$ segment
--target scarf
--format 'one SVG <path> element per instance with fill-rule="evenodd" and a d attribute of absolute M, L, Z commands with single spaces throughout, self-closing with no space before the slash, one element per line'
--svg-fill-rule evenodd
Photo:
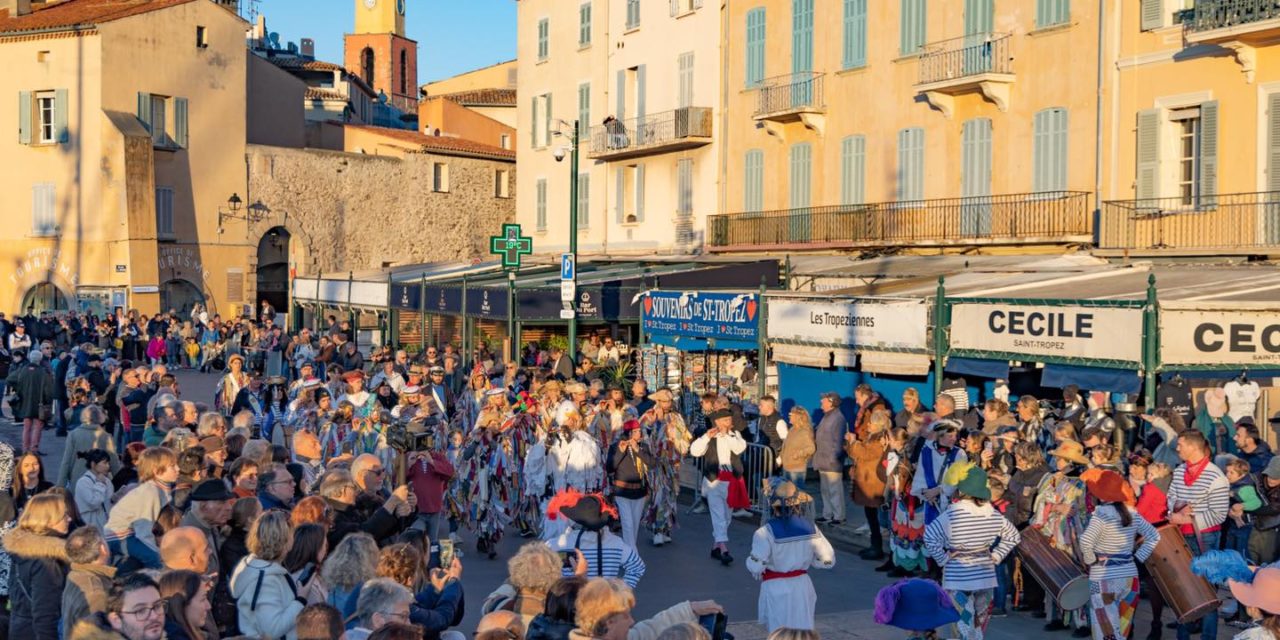
<path fill-rule="evenodd" d="M 1198 462 L 1194 463 L 1186 463 L 1184 474 L 1184 484 L 1189 487 L 1192 486 L 1207 467 L 1210 461 L 1207 456 Z"/>

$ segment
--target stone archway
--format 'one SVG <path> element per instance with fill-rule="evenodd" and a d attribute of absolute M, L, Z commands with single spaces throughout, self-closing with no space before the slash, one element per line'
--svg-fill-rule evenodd
<path fill-rule="evenodd" d="M 206 299 L 199 286 L 185 279 L 172 279 L 162 284 L 160 292 L 161 307 L 162 311 L 176 310 L 181 318 L 189 317 L 193 307 L 197 304 L 204 304 Z"/>
<path fill-rule="evenodd" d="M 69 311 L 72 307 L 70 297 L 54 284 L 46 281 L 34 285 L 24 294 L 20 308 L 21 313 L 39 314 L 44 311 Z"/>
<path fill-rule="evenodd" d="M 280 314 L 289 314 L 290 280 L 290 247 L 291 233 L 281 225 L 270 229 L 263 235 L 258 244 L 256 266 L 256 298 L 253 302 L 256 308 L 264 299 Z"/>

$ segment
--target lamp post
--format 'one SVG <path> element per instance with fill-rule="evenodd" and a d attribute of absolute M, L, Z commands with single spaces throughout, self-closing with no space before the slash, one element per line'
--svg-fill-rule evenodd
<path fill-rule="evenodd" d="M 561 120 L 559 125 L 572 127 L 569 135 L 558 129 L 554 134 L 568 138 L 569 142 L 570 171 L 569 194 L 570 203 L 569 238 L 569 249 L 574 265 L 574 290 L 576 296 L 576 288 L 578 229 L 578 207 L 579 121 L 575 120 L 571 123 Z M 577 348 L 577 321 L 575 301 L 570 301 L 569 308 L 574 313 L 568 320 L 568 354 L 572 362 L 576 364 Z M 564 158 L 564 148 L 556 150 L 555 156 L 558 162 Z"/>

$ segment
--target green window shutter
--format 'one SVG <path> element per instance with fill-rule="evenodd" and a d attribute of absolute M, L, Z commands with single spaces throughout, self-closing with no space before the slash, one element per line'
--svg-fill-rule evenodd
<path fill-rule="evenodd" d="M 139 92 L 138 95 L 138 107 L 137 116 L 149 133 L 151 133 L 151 121 L 152 117 L 151 110 L 151 94 Z"/>
<path fill-rule="evenodd" d="M 794 209 L 810 207 L 811 198 L 811 146 L 807 143 L 800 143 L 792 146 L 790 150 L 790 197 L 789 206 Z"/>
<path fill-rule="evenodd" d="M 813 67 L 813 0 L 792 0 L 793 15 L 792 34 L 792 73 L 799 73 L 811 71 Z"/>
<path fill-rule="evenodd" d="M 545 96 L 544 112 L 542 113 L 543 119 L 542 128 L 543 142 L 543 146 L 549 146 L 551 141 L 552 115 L 552 94 L 548 92 Z"/>
<path fill-rule="evenodd" d="M 914 201 L 923 199 L 924 162 L 923 150 L 924 146 L 924 130 L 920 128 L 910 128 L 899 131 L 898 136 L 898 152 L 897 201 Z"/>
<path fill-rule="evenodd" d="M 964 26 L 966 35 L 985 34 L 993 31 L 994 15 L 993 0 L 965 0 L 964 7 Z"/>
<path fill-rule="evenodd" d="M 590 109 L 590 83 L 584 83 L 579 85 L 578 90 L 578 109 L 579 133 L 580 139 L 585 139 L 589 134 L 591 118 Z"/>
<path fill-rule="evenodd" d="M 549 19 L 543 18 L 538 23 L 538 60 L 546 60 L 549 56 Z"/>
<path fill-rule="evenodd" d="M 537 230 L 546 230 L 547 226 L 547 183 L 546 179 L 538 179 L 536 183 L 536 226 Z"/>
<path fill-rule="evenodd" d="M 1160 151 L 1159 132 L 1162 114 L 1161 109 L 1148 109 L 1137 112 L 1137 132 L 1136 155 L 1137 166 L 1136 181 L 1136 199 L 1147 200 L 1159 197 L 1160 191 L 1159 179 Z"/>
<path fill-rule="evenodd" d="M 21 91 L 19 94 L 19 108 L 18 113 L 19 121 L 18 125 L 19 139 L 20 144 L 31 144 L 32 134 L 32 113 L 33 105 L 31 92 Z"/>
<path fill-rule="evenodd" d="M 1067 188 L 1068 158 L 1068 122 L 1067 111 L 1062 108 L 1049 108 L 1036 113 L 1034 118 L 1033 151 L 1033 178 L 1032 191 L 1037 192 L 1063 191 Z"/>
<path fill-rule="evenodd" d="M 747 151 L 744 161 L 744 185 L 743 210 L 750 212 L 757 212 L 763 210 L 763 151 L 756 149 Z"/>
<path fill-rule="evenodd" d="M 616 76 L 616 109 L 615 118 L 620 121 L 626 120 L 626 70 L 618 70 Z"/>
<path fill-rule="evenodd" d="M 580 22 L 579 45 L 584 46 L 590 45 L 592 36 L 591 30 L 592 20 L 592 7 L 590 2 L 586 2 L 580 6 Z"/>
<path fill-rule="evenodd" d="M 55 91 L 54 132 L 54 140 L 63 144 L 69 142 L 68 116 L 69 108 L 69 94 L 67 89 L 59 89 Z"/>
<path fill-rule="evenodd" d="M 865 136 L 859 135 L 852 135 L 843 139 L 841 145 L 841 204 L 846 205 L 864 204 L 865 200 Z"/>
<path fill-rule="evenodd" d="M 1070 18 L 1070 0 L 1037 0 L 1036 11 L 1036 24 L 1037 28 L 1043 28 L 1066 23 Z"/>
<path fill-rule="evenodd" d="M 645 200 L 645 165 L 639 165 L 636 167 L 635 186 L 636 199 L 635 208 L 636 222 L 643 222 L 644 218 Z"/>
<path fill-rule="evenodd" d="M 639 0 L 627 0 L 626 9 L 626 28 L 630 29 L 638 27 L 640 24 L 640 4 Z"/>
<path fill-rule="evenodd" d="M 1267 146 L 1268 150 L 1267 171 L 1267 190 L 1273 192 L 1280 192 L 1280 93 L 1270 93 L 1268 97 L 1268 141 Z"/>
<path fill-rule="evenodd" d="M 1219 113 L 1219 101 L 1211 101 L 1200 104 L 1200 166 L 1199 177 L 1201 200 L 1201 206 L 1208 207 L 1216 207 L 1218 163 Z"/>
<path fill-rule="evenodd" d="M 188 99 L 184 98 L 174 98 L 175 125 L 175 141 L 178 146 L 184 149 L 188 147 Z"/>
<path fill-rule="evenodd" d="M 641 64 L 637 66 L 636 71 L 636 115 L 637 122 L 644 119 L 646 113 L 646 65 Z"/>
<path fill-rule="evenodd" d="M 539 145 L 538 127 L 540 122 L 539 113 L 539 97 L 535 96 L 532 100 L 531 113 L 531 124 L 530 128 L 531 144 L 531 148 L 537 149 Z"/>
<path fill-rule="evenodd" d="M 991 184 L 992 129 L 990 119 L 980 118 L 964 122 L 962 129 L 962 197 L 990 196 Z"/>
<path fill-rule="evenodd" d="M 625 166 L 619 166 L 615 168 L 615 207 L 616 221 L 622 224 L 625 220 L 625 183 L 626 173 L 629 169 Z"/>
<path fill-rule="evenodd" d="M 746 17 L 747 28 L 746 39 L 746 62 L 745 85 L 750 88 L 757 85 L 764 79 L 765 67 L 766 11 L 763 6 L 749 11 Z"/>
<path fill-rule="evenodd" d="M 691 215 L 693 208 L 693 160 L 686 158 L 677 161 L 677 213 L 683 216 Z"/>
<path fill-rule="evenodd" d="M 579 173 L 578 182 L 578 209 L 577 214 L 579 227 L 583 229 L 589 227 L 590 217 L 590 173 Z"/>
<path fill-rule="evenodd" d="M 867 0 L 844 0 L 843 45 L 843 68 L 847 69 L 861 67 L 866 65 Z"/>
<path fill-rule="evenodd" d="M 900 0 L 900 55 L 908 55 L 918 53 L 925 43 L 927 23 L 927 0 Z"/>
<path fill-rule="evenodd" d="M 1160 28 L 1164 26 L 1164 0 L 1141 0 L 1140 12 L 1141 20 L 1141 30 L 1146 31 Z"/>

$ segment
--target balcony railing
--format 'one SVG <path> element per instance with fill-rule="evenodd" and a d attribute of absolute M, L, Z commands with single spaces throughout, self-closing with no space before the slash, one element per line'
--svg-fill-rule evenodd
<path fill-rule="evenodd" d="M 1202 32 L 1234 27 L 1270 20 L 1280 19 L 1280 1 L 1274 0 L 1197 0 L 1189 20 L 1183 23 L 1189 32 Z"/>
<path fill-rule="evenodd" d="M 614 159 L 633 157 L 649 153 L 671 151 L 705 145 L 711 141 L 712 131 L 712 118 L 711 109 L 706 107 L 686 107 L 678 109 L 620 121 L 616 120 L 600 126 L 592 127 L 590 131 L 590 150 L 587 157 Z"/>
<path fill-rule="evenodd" d="M 1261 192 L 1180 198 L 1110 201 L 1103 203 L 1099 225 L 1099 249 L 1117 250 L 1180 249 L 1245 253 L 1260 249 L 1280 251 L 1280 192 Z"/>
<path fill-rule="evenodd" d="M 754 115 L 755 119 L 767 119 L 774 116 L 819 111 L 824 110 L 824 74 L 815 72 L 801 72 L 764 79 L 757 88 L 757 103 Z"/>
<path fill-rule="evenodd" d="M 1013 67 L 1010 52 L 1011 35 L 1006 33 L 983 33 L 927 44 L 919 58 L 919 69 L 918 84 L 924 85 L 989 74 L 1013 74 Z"/>
<path fill-rule="evenodd" d="M 708 216 L 708 247 L 719 251 L 776 248 L 840 248 L 908 244 L 941 246 L 946 245 L 1092 242 L 1092 223 L 1088 192 L 1057 191 L 1050 192 L 820 207 L 714 215 Z"/>

